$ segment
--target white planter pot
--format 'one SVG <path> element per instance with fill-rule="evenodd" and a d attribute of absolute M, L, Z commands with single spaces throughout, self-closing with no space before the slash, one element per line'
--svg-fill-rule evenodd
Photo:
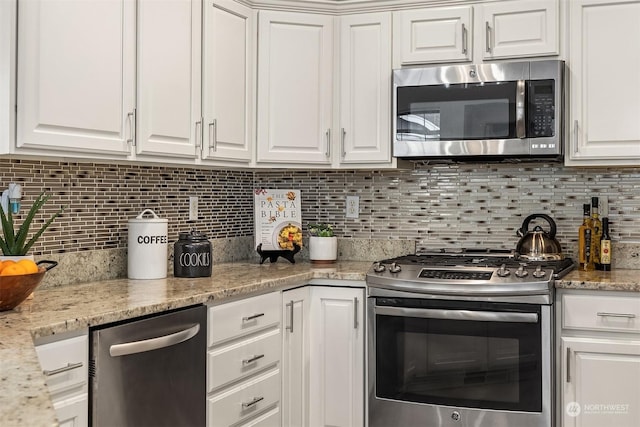
<path fill-rule="evenodd" d="M 309 241 L 309 257 L 312 263 L 326 264 L 327 263 L 334 263 L 337 259 L 337 237 L 324 237 L 310 236 Z"/>
<path fill-rule="evenodd" d="M 16 262 L 21 260 L 23 259 L 27 259 L 34 260 L 34 256 L 32 255 L 16 256 L 12 255 L 10 256 L 0 255 L 0 261 L 11 260 L 16 261 Z"/>

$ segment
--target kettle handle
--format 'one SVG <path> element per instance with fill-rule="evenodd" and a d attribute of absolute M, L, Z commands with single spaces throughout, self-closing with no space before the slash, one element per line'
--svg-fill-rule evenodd
<path fill-rule="evenodd" d="M 543 219 L 549 223 L 550 227 L 549 237 L 554 238 L 556 234 L 556 224 L 554 220 L 548 215 L 544 214 L 531 214 L 524 220 L 520 231 L 522 235 L 527 234 L 530 221 L 534 219 L 539 218 Z"/>

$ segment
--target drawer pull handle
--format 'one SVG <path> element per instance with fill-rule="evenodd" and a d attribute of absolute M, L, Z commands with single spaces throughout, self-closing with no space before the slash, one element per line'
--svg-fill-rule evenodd
<path fill-rule="evenodd" d="M 263 398 L 265 397 L 255 397 L 252 401 L 243 403 L 242 404 L 243 409 L 247 409 L 255 405 L 259 402 L 265 399 Z"/>
<path fill-rule="evenodd" d="M 602 317 L 610 317 L 625 318 L 632 319 L 636 318 L 636 315 L 631 313 L 617 313 L 601 312 L 597 312 L 597 316 Z"/>
<path fill-rule="evenodd" d="M 252 363 L 262 358 L 264 358 L 265 355 L 263 354 L 259 354 L 261 355 L 256 355 L 251 357 L 248 359 L 243 359 L 242 362 L 243 365 L 247 365 Z"/>
<path fill-rule="evenodd" d="M 68 363 L 66 366 L 52 370 L 43 370 L 43 374 L 46 376 L 52 376 L 61 373 L 65 372 L 82 367 L 84 363 L 80 362 L 76 362 L 78 363 Z"/>
<path fill-rule="evenodd" d="M 260 317 L 266 315 L 263 313 L 259 313 L 251 316 L 243 317 L 242 320 L 244 322 L 248 322 L 256 319 Z"/>

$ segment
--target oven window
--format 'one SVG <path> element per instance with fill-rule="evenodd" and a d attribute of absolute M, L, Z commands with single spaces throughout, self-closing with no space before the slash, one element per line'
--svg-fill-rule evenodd
<path fill-rule="evenodd" d="M 376 314 L 376 396 L 383 398 L 404 401 L 461 407 L 538 412 L 542 410 L 542 373 L 540 320 L 536 323 L 466 320 L 451 320 Z M 450 306 L 443 306 L 441 301 L 393 299 L 393 303 L 404 307 L 421 308 L 436 308 L 443 310 L 499 311 L 518 312 L 522 309 L 519 304 L 505 304 L 493 303 L 484 308 L 466 306 L 457 302 Z M 527 306 L 528 312 L 537 312 Z"/>
<path fill-rule="evenodd" d="M 424 141 L 429 140 L 462 140 L 507 139 L 516 137 L 515 114 L 515 99 L 517 82 L 490 83 L 403 87 L 397 87 L 397 127 L 396 140 Z"/>

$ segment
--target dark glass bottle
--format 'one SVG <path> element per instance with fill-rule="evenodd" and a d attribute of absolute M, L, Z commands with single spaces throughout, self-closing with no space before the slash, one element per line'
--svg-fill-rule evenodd
<path fill-rule="evenodd" d="M 602 233 L 600 245 L 600 263 L 602 271 L 611 271 L 612 254 L 611 239 L 609 232 L 609 220 L 606 216 L 602 220 Z"/>

